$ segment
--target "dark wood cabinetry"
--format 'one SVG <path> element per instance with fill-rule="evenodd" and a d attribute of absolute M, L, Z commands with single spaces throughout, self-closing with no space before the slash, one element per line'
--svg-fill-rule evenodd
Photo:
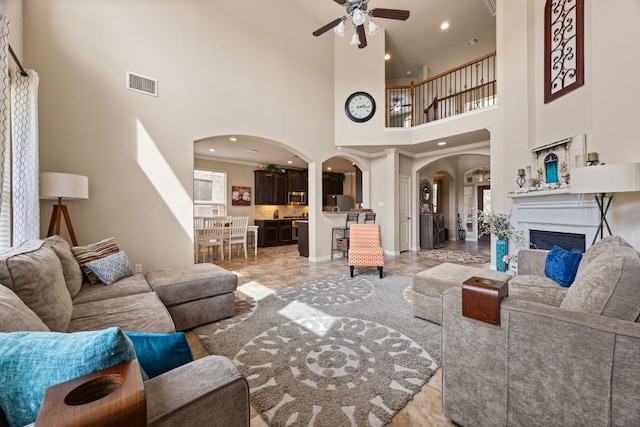
<path fill-rule="evenodd" d="M 254 172 L 255 182 L 255 192 L 254 203 L 257 205 L 261 205 L 265 204 L 270 205 L 283 205 L 287 204 L 286 174 L 282 173 L 263 171 L 259 170 Z"/>
<path fill-rule="evenodd" d="M 420 249 L 434 249 L 444 247 L 445 245 L 444 214 L 420 214 Z"/>
<path fill-rule="evenodd" d="M 322 190 L 323 198 L 322 196 L 323 205 L 327 205 L 326 199 L 327 201 L 326 195 L 337 194 L 343 195 L 343 182 L 338 180 L 333 180 L 326 178 L 322 178 Z"/>
<path fill-rule="evenodd" d="M 293 240 L 292 220 L 279 220 L 275 219 L 273 220 L 255 220 L 255 223 L 258 227 L 258 247 L 264 247 L 284 245 L 296 243 Z"/>
<path fill-rule="evenodd" d="M 308 226 L 308 222 L 304 221 L 300 221 L 302 222 L 298 222 L 299 227 L 298 244 L 298 249 L 300 256 L 309 257 L 309 249 Z"/>
<path fill-rule="evenodd" d="M 287 169 L 286 173 L 287 181 L 287 191 L 307 192 L 307 175 L 304 170 L 299 170 Z"/>

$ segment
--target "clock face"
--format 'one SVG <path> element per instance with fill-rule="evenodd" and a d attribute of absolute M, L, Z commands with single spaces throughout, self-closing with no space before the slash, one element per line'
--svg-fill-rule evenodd
<path fill-rule="evenodd" d="M 347 98 L 345 105 L 345 113 L 353 122 L 364 122 L 369 120 L 374 115 L 376 108 L 375 101 L 372 96 L 364 92 L 355 92 Z"/>

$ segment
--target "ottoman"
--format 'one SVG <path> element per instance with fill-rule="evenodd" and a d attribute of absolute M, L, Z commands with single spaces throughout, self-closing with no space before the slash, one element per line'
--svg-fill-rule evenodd
<path fill-rule="evenodd" d="M 171 315 L 177 331 L 181 331 L 229 317 L 234 316 L 235 292 L 237 285 L 237 275 L 216 265 L 203 263 L 187 266 L 155 270 L 145 273 L 145 277 L 151 287 L 166 307 Z"/>
<path fill-rule="evenodd" d="M 512 276 L 506 273 L 487 269 L 450 263 L 444 263 L 435 267 L 414 274 L 411 279 L 411 283 L 413 302 L 413 315 L 438 324 L 442 323 L 442 296 L 445 290 L 454 287 L 462 287 L 463 282 L 472 277 L 477 277 L 500 281 L 508 281 Z"/>

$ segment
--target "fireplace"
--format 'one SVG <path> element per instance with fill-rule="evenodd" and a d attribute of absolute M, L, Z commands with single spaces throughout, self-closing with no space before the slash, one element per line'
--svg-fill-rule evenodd
<path fill-rule="evenodd" d="M 536 230 L 529 230 L 530 236 L 529 240 L 531 248 L 550 250 L 555 245 L 556 245 L 570 252 L 578 251 L 584 253 L 586 248 L 585 245 L 585 234 Z"/>

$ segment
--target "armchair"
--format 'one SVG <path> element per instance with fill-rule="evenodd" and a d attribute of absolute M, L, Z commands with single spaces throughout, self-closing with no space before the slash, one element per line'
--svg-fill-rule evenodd
<path fill-rule="evenodd" d="M 383 277 L 384 257 L 384 251 L 381 245 L 380 224 L 353 224 L 350 228 L 350 242 L 348 252 L 348 260 L 350 268 L 350 276 L 354 277 L 354 268 L 357 266 L 376 266 L 379 272 L 380 279 Z"/>
<path fill-rule="evenodd" d="M 461 291 L 459 287 L 446 289 L 442 298 L 443 352 L 443 414 L 458 424 L 487 426 L 528 425 L 562 426 L 567 425 L 636 425 L 640 417 L 640 407 L 637 403 L 637 390 L 640 379 L 640 259 L 638 252 L 619 237 L 608 237 L 591 246 L 584 254 L 574 281 L 569 288 L 561 288 L 543 274 L 547 251 L 524 250 L 519 253 L 518 268 L 520 274 L 509 281 L 509 296 L 501 301 L 499 326 L 464 317 L 461 313 Z"/>

